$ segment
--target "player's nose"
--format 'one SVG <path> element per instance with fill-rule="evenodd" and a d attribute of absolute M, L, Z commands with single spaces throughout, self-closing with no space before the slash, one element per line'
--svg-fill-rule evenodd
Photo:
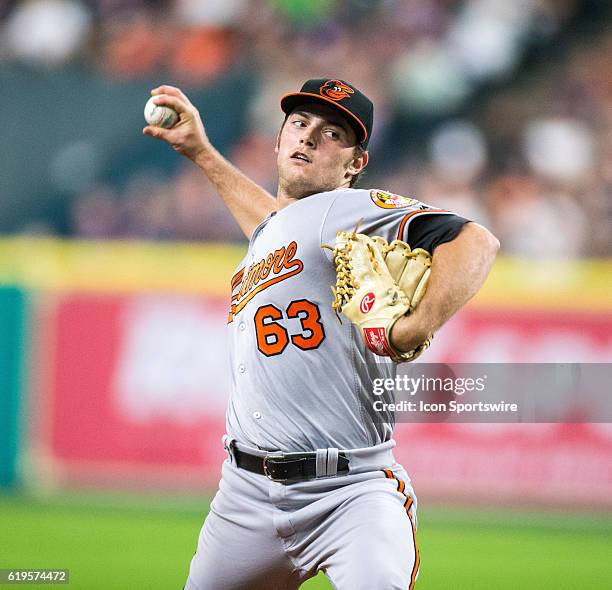
<path fill-rule="evenodd" d="M 306 130 L 300 139 L 300 145 L 304 145 L 312 148 L 316 147 L 316 141 L 313 133 L 308 130 Z"/>

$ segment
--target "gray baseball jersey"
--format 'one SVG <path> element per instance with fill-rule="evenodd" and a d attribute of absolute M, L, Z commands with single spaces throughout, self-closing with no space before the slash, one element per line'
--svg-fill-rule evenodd
<path fill-rule="evenodd" d="M 337 230 L 352 230 L 361 219 L 359 231 L 371 235 L 379 235 L 390 241 L 398 238 L 410 242 L 411 228 L 418 218 L 453 214 L 386 191 L 342 188 L 309 196 L 269 216 L 254 231 L 245 257 L 232 280 L 231 308 L 229 312 L 231 388 L 227 417 L 227 433 L 232 438 L 259 449 L 289 451 L 310 451 L 322 448 L 356 449 L 380 444 L 392 438 L 393 415 L 373 415 L 371 400 L 373 379 L 395 377 L 395 364 L 383 357 L 376 356 L 366 348 L 359 333 L 345 317 L 340 321 L 332 310 L 331 285 L 335 284 L 336 276 L 330 252 L 321 248 L 321 244 L 333 244 Z M 440 241 L 452 239 L 458 230 L 444 231 Z"/>
<path fill-rule="evenodd" d="M 269 216 L 254 232 L 246 255 L 233 278 L 229 319 L 232 390 L 228 408 L 226 446 L 230 456 L 223 466 L 222 479 L 201 532 L 185 588 L 189 590 L 294 590 L 322 570 L 337 590 L 383 588 L 412 590 L 419 572 L 419 553 L 416 540 L 416 498 L 407 473 L 393 458 L 392 415 L 371 415 L 372 380 L 395 376 L 395 364 L 370 352 L 348 320 L 339 320 L 331 309 L 331 286 L 337 278 L 329 251 L 321 249 L 321 243 L 333 244 L 338 230 L 352 230 L 360 219 L 360 231 L 392 240 L 399 238 L 429 250 L 457 235 L 465 220 L 412 199 L 377 190 L 339 189 L 307 197 Z M 317 478 L 285 485 L 236 466 L 233 449 L 263 457 L 266 451 L 317 451 Z M 348 460 L 349 473 L 334 478 L 339 448 Z"/>

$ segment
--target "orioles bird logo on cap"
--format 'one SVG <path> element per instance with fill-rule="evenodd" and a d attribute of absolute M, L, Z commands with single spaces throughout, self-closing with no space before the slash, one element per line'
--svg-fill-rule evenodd
<path fill-rule="evenodd" d="M 320 89 L 320 94 L 337 101 L 350 97 L 351 94 L 354 94 L 354 90 L 340 80 L 328 80 Z"/>

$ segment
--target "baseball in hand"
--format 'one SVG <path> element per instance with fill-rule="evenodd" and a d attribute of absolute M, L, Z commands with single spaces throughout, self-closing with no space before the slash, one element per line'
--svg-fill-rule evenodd
<path fill-rule="evenodd" d="M 144 118 L 149 125 L 160 127 L 168 129 L 173 127 L 179 120 L 179 115 L 175 110 L 167 106 L 163 106 L 157 105 L 153 102 L 155 97 L 151 97 L 147 102 L 144 109 Z"/>

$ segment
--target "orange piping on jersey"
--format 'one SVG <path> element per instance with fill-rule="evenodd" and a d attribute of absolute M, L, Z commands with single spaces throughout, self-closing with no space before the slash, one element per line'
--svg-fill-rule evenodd
<path fill-rule="evenodd" d="M 413 534 L 413 543 L 415 554 L 415 561 L 411 575 L 411 581 L 409 586 L 409 590 L 413 590 L 414 588 L 420 565 L 420 555 L 416 539 L 416 532 L 413 520 L 409 510 L 407 510 L 407 514 L 410 521 Z"/>
<path fill-rule="evenodd" d="M 449 211 L 441 209 L 429 210 L 420 210 L 413 211 L 409 213 L 404 217 L 400 223 L 399 229 L 397 237 L 398 240 L 403 240 L 404 229 L 409 219 L 416 216 L 420 214 L 427 214 L 448 213 L 452 213 Z"/>
<path fill-rule="evenodd" d="M 410 511 L 413 504 L 412 498 L 404 493 L 405 488 L 405 484 L 402 479 L 397 478 L 391 470 L 387 469 L 382 469 L 388 479 L 393 479 L 398 482 L 397 490 L 401 492 L 406 498 L 404 506 L 411 525 L 413 535 L 412 536 L 415 556 L 415 560 L 411 574 L 411 579 L 409 587 L 409 590 L 413 590 L 420 564 L 420 556 L 416 540 L 416 531 Z"/>

